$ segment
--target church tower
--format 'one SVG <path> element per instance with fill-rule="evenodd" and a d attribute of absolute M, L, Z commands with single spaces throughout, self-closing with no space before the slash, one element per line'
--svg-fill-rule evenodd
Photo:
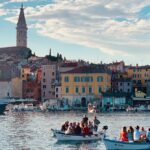
<path fill-rule="evenodd" d="M 22 47 L 27 47 L 27 26 L 24 14 L 24 12 L 23 3 L 20 9 L 20 12 L 18 21 L 16 29 L 17 31 L 16 30 L 17 34 L 16 45 Z"/>

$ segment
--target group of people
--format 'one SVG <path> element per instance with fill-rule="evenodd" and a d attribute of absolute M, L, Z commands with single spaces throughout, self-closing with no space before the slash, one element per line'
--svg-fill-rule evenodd
<path fill-rule="evenodd" d="M 94 133 L 92 132 L 97 132 L 98 128 L 98 126 L 100 123 L 100 122 L 95 115 L 93 121 L 89 121 L 88 117 L 85 114 L 84 117 L 83 116 L 82 121 L 77 123 L 78 122 L 71 122 L 67 121 L 62 125 L 61 130 L 63 132 L 65 132 L 65 134 L 69 134 L 82 135 L 91 135 Z"/>
<path fill-rule="evenodd" d="M 150 142 L 150 127 L 147 132 L 144 128 L 145 127 L 141 127 L 141 128 L 138 126 L 135 127 L 135 130 L 131 125 L 127 130 L 127 127 L 123 127 L 122 131 L 120 133 L 120 140 L 124 142 L 132 141 L 137 142 L 141 142 L 143 141 Z"/>

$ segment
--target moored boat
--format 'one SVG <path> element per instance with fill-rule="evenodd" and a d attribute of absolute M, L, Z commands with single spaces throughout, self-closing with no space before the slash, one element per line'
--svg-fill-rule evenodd
<path fill-rule="evenodd" d="M 105 145 L 107 150 L 150 150 L 150 143 L 148 142 L 123 142 L 115 140 L 105 139 L 103 139 Z"/>
<path fill-rule="evenodd" d="M 95 141 L 102 140 L 104 138 L 105 134 L 103 133 L 99 134 L 95 134 L 87 136 L 80 135 L 66 134 L 65 133 L 58 130 L 56 130 L 52 129 L 52 131 L 54 135 L 55 138 L 59 141 Z"/>
<path fill-rule="evenodd" d="M 0 99 L 0 114 L 4 114 L 7 104 L 11 101 L 10 100 L 6 98 L 2 98 L 4 99 Z"/>

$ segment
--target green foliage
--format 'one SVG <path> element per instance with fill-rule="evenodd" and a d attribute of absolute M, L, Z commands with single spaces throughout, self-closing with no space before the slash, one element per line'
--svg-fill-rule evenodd
<path fill-rule="evenodd" d="M 63 59 L 61 54 L 57 53 L 57 56 L 46 55 L 45 57 L 49 60 L 52 61 L 62 61 Z"/>

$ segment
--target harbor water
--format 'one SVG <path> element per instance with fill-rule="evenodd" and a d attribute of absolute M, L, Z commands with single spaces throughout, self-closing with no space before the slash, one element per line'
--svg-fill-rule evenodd
<path fill-rule="evenodd" d="M 102 141 L 94 142 L 79 143 L 67 142 L 57 142 L 53 137 L 51 130 L 51 128 L 56 129 L 60 129 L 62 123 L 63 123 L 67 120 L 73 122 L 75 121 L 80 122 L 84 114 L 80 112 L 58 112 L 54 113 L 28 112 L 18 112 L 14 113 L 9 113 L 5 115 L 0 116 L 0 150 L 105 150 L 105 147 Z M 147 129 L 150 127 L 150 113 L 98 113 L 97 116 L 101 123 L 99 127 L 100 128 L 105 125 L 108 125 L 107 135 L 111 138 L 118 138 L 120 130 L 123 126 L 128 126 L 132 125 L 134 128 L 136 125 L 143 126 Z M 95 114 L 87 114 L 91 122 Z"/>

